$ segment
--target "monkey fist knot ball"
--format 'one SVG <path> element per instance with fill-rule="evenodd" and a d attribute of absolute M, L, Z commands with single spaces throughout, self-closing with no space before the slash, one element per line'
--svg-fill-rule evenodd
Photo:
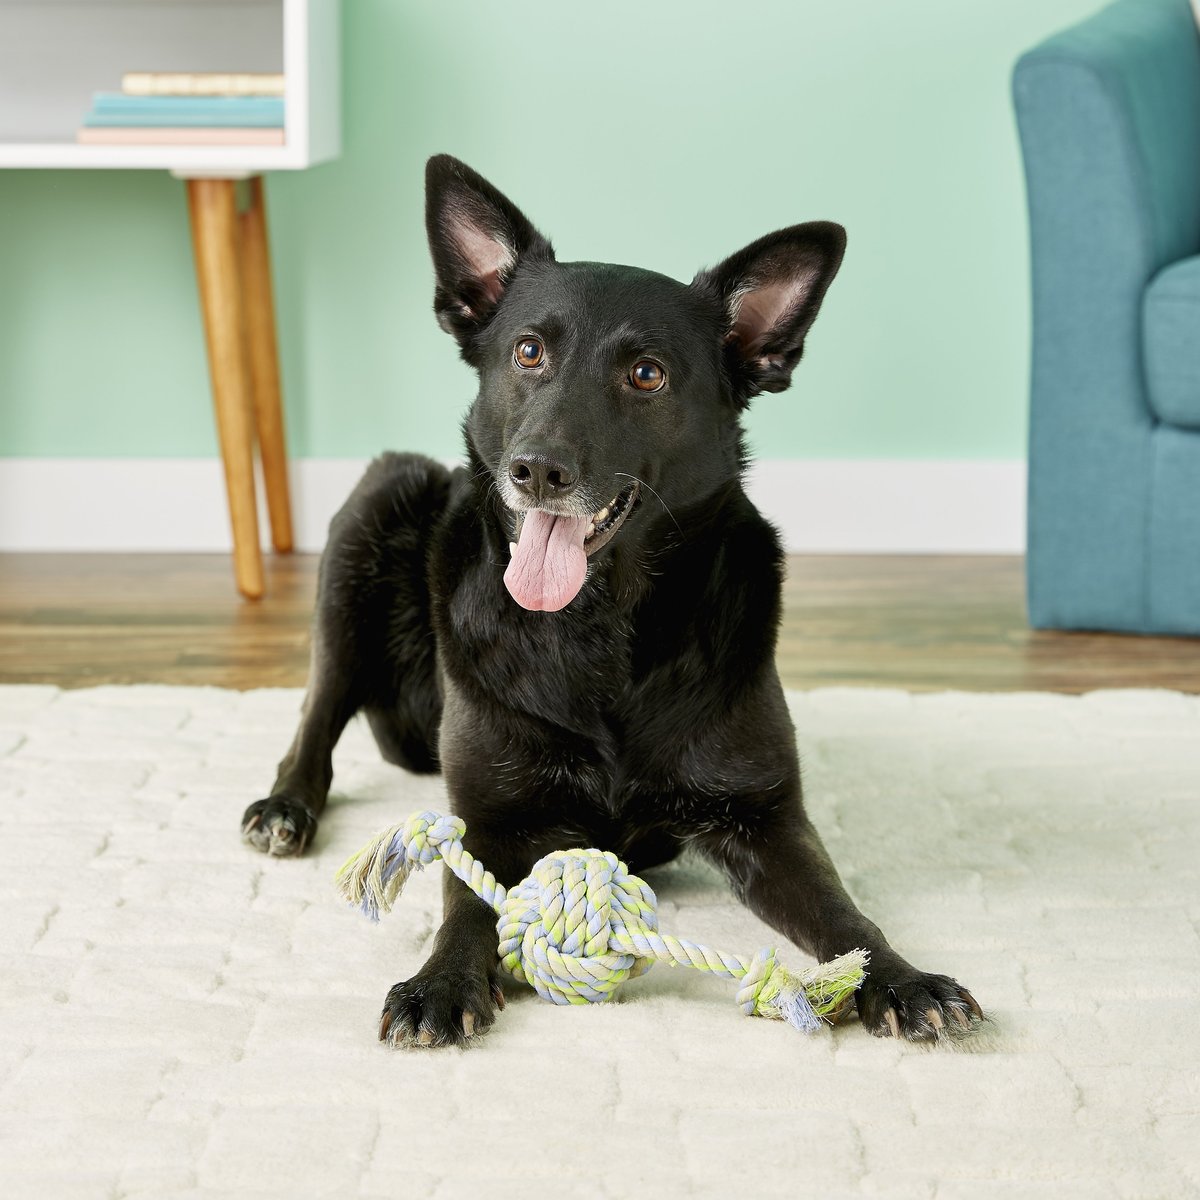
<path fill-rule="evenodd" d="M 542 997 L 559 1004 L 581 1004 L 605 1000 L 625 980 L 646 971 L 653 961 L 649 941 L 657 932 L 656 897 L 647 883 L 629 872 L 612 852 L 576 849 L 550 854 L 538 861 L 528 877 L 508 893 L 499 911 L 499 954 L 504 968 L 531 984 Z"/>

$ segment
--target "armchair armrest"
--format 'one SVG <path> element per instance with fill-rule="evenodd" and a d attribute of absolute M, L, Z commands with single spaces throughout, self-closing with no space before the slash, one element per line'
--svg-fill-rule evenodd
<path fill-rule="evenodd" d="M 1091 359 L 1101 338 L 1127 358 L 1134 353 L 1141 291 L 1161 266 L 1200 251 L 1200 37 L 1187 0 L 1119 0 L 1086 21 L 1051 38 L 1019 59 L 1012 86 L 1025 159 L 1033 261 L 1035 326 L 1043 341 L 1053 338 L 1071 358 L 1081 337 Z M 1091 375 L 1103 378 L 1117 363 L 1096 363 Z"/>
<path fill-rule="evenodd" d="M 1049 39 L 1020 59 L 1014 71 L 1013 93 L 1025 162 L 1032 252 L 1033 344 L 1029 503 L 1029 600 L 1033 624 L 1113 626 L 1117 615 L 1146 610 L 1147 531 L 1154 471 L 1151 415 L 1143 385 L 1140 324 L 1142 296 L 1149 279 L 1165 264 L 1200 251 L 1200 38 L 1188 0 L 1118 0 L 1090 19 Z"/>

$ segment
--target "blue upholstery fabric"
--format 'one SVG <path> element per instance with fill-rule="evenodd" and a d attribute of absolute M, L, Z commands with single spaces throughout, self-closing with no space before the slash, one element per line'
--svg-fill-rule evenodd
<path fill-rule="evenodd" d="M 1200 634 L 1200 434 L 1160 426 L 1146 395 L 1142 338 L 1143 297 L 1150 280 L 1171 263 L 1200 254 L 1200 39 L 1188 0 L 1118 0 L 1084 23 L 1051 38 L 1021 58 L 1014 71 L 1014 97 L 1025 162 L 1030 217 L 1034 321 L 1029 462 L 1028 600 L 1034 626 Z"/>
<path fill-rule="evenodd" d="M 1156 586 L 1149 607 L 1153 620 L 1152 631 L 1198 632 L 1197 608 L 1200 589 L 1200 435 L 1162 424 L 1154 432 L 1154 482 L 1151 518 L 1149 522 L 1149 576 Z"/>
<path fill-rule="evenodd" d="M 1192 430 L 1200 430 L 1200 255 L 1169 265 L 1155 277 L 1146 289 L 1143 306 L 1143 342 L 1148 403 L 1158 421 Z"/>

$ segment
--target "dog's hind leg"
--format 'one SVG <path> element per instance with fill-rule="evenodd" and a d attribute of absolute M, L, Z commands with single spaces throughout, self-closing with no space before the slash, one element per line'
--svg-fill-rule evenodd
<path fill-rule="evenodd" d="M 415 771 L 437 770 L 436 743 L 441 700 L 436 683 L 434 645 L 429 623 L 425 560 L 431 533 L 446 507 L 451 475 L 441 464 L 415 455 L 385 454 L 375 460 L 334 519 L 320 569 L 309 682 L 301 722 L 269 796 L 250 805 L 242 819 L 243 838 L 255 848 L 275 856 L 300 855 L 312 840 L 332 782 L 332 752 L 348 720 L 360 710 L 365 710 L 385 758 Z"/>
<path fill-rule="evenodd" d="M 407 703 L 388 709 L 370 706 L 363 710 L 375 740 L 385 761 L 414 773 L 423 774 L 437 773 L 440 769 L 437 753 L 437 727 L 441 707 L 432 702 L 436 695 L 436 685 L 427 680 L 419 695 L 420 705 Z"/>
<path fill-rule="evenodd" d="M 325 806 L 333 774 L 332 752 L 346 725 L 359 706 L 358 688 L 352 665 L 340 660 L 329 646 L 318 624 L 314 637 L 309 680 L 301 720 L 291 745 L 281 762 L 269 797 L 249 805 L 242 819 L 242 835 L 249 844 L 267 854 L 279 857 L 301 855 L 316 832 L 318 819 Z"/>

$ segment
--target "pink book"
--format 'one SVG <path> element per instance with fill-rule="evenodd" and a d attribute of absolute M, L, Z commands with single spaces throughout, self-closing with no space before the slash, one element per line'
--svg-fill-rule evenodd
<path fill-rule="evenodd" d="M 198 145 L 232 146 L 253 145 L 284 145 L 284 130 L 272 128 L 245 128 L 165 127 L 157 128 L 135 127 L 82 127 L 77 132 L 77 142 L 85 144 L 126 145 L 169 145 L 173 146 Z"/>

